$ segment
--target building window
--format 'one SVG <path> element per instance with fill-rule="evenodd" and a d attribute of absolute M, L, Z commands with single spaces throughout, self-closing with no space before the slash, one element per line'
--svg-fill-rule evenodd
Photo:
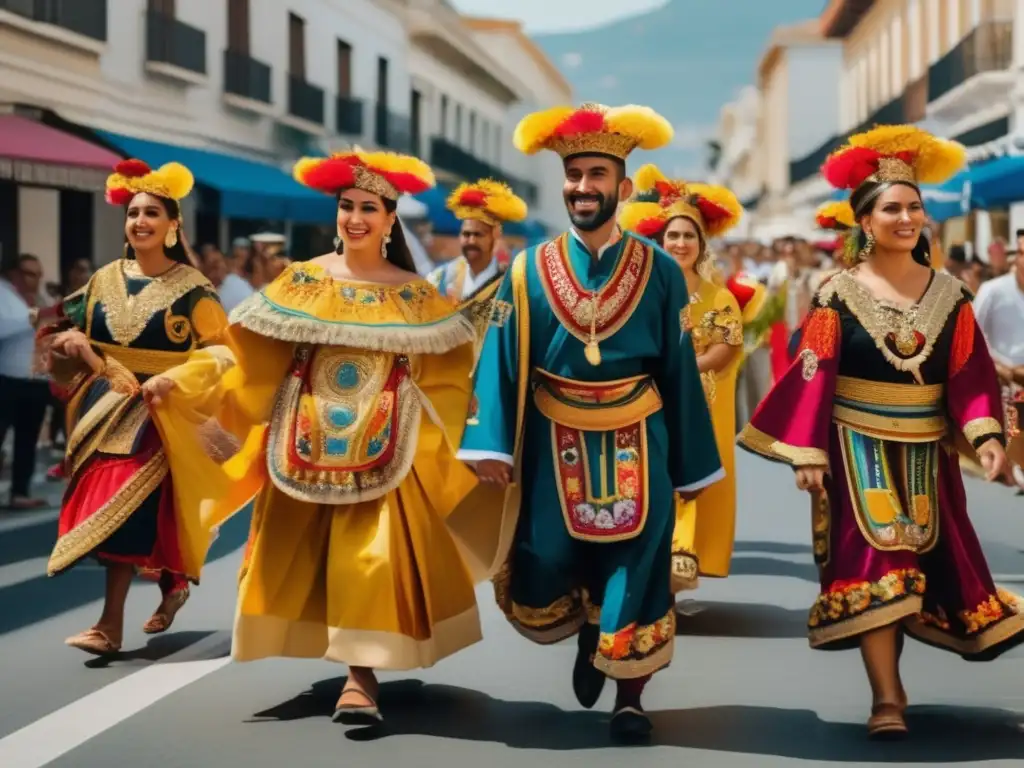
<path fill-rule="evenodd" d="M 476 141 L 477 119 L 476 113 L 470 110 L 469 119 L 469 133 L 468 137 L 469 145 L 469 151 L 472 153 L 476 151 Z"/>
<path fill-rule="evenodd" d="M 352 63 L 352 46 L 339 38 L 337 41 L 337 92 L 340 97 L 347 98 L 351 97 Z"/>
<path fill-rule="evenodd" d="M 421 92 L 415 89 L 411 91 L 410 115 L 411 151 L 414 156 L 420 156 L 420 147 L 422 111 L 422 105 L 423 101 Z"/>
<path fill-rule="evenodd" d="M 456 104 L 455 111 L 455 134 L 454 139 L 456 144 L 460 146 L 462 145 L 463 137 L 463 112 L 461 104 Z"/>
<path fill-rule="evenodd" d="M 289 35 L 289 74 L 299 80 L 305 80 L 305 21 L 294 13 L 289 13 L 289 23 L 288 27 Z"/>
<path fill-rule="evenodd" d="M 500 125 L 496 125 L 494 132 L 494 148 L 493 161 L 500 166 L 502 154 L 501 142 L 502 140 L 502 130 Z"/>
<path fill-rule="evenodd" d="M 228 20 L 227 29 L 228 50 L 238 53 L 249 54 L 249 0 L 229 0 L 227 7 Z"/>
<path fill-rule="evenodd" d="M 151 13 L 159 14 L 169 18 L 174 18 L 176 15 L 175 0 L 148 0 L 148 11 Z"/>
<path fill-rule="evenodd" d="M 377 100 L 378 106 L 382 108 L 387 107 L 389 100 L 388 82 L 389 78 L 389 64 L 387 58 L 383 57 L 378 57 L 377 78 Z"/>
<path fill-rule="evenodd" d="M 442 139 L 447 139 L 449 135 L 448 125 L 449 119 L 449 97 L 443 93 L 440 98 L 439 123 L 438 129 Z"/>

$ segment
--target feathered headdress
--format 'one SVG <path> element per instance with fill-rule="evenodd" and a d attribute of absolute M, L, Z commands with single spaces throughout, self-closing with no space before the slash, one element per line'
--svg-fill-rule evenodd
<path fill-rule="evenodd" d="M 849 138 L 846 145 L 830 154 L 821 168 L 823 177 L 836 188 L 854 190 L 867 181 L 884 182 L 900 182 L 914 185 L 942 183 L 955 174 L 966 162 L 966 150 L 959 143 L 939 138 L 914 126 L 904 125 L 880 126 Z"/>
<path fill-rule="evenodd" d="M 833 201 L 821 205 L 816 213 L 816 223 L 822 229 L 840 232 L 851 229 L 857 225 L 853 211 L 848 201 Z"/>
<path fill-rule="evenodd" d="M 623 207 L 619 217 L 619 227 L 648 237 L 658 234 L 673 218 L 684 217 L 694 222 L 702 234 L 705 240 L 723 235 L 737 224 L 742 214 L 742 206 L 734 194 L 725 187 L 667 179 L 654 164 L 646 164 L 637 171 L 634 181 L 636 192 Z"/>
<path fill-rule="evenodd" d="M 131 159 L 119 162 L 106 182 L 106 201 L 111 204 L 121 206 L 126 205 L 136 194 L 146 193 L 178 202 L 188 196 L 194 185 L 194 177 L 187 167 L 175 162 L 168 163 L 155 170 L 141 160 Z"/>
<path fill-rule="evenodd" d="M 335 195 L 345 189 L 356 188 L 395 201 L 403 194 L 419 194 L 433 187 L 436 183 L 433 172 L 427 164 L 415 157 L 389 152 L 365 152 L 357 148 L 347 152 L 336 153 L 326 158 L 301 158 L 294 167 L 293 176 L 299 183 L 326 194 Z"/>
<path fill-rule="evenodd" d="M 555 151 L 564 159 L 578 154 L 595 153 L 607 155 L 623 160 L 636 148 L 651 150 L 665 146 L 672 140 L 674 132 L 670 122 L 649 107 L 631 105 L 612 107 L 594 103 L 585 103 L 578 108 L 562 106 L 531 114 L 522 119 L 514 132 L 513 143 L 523 153 L 531 155 L 543 149 Z"/>
<path fill-rule="evenodd" d="M 463 183 L 454 190 L 447 200 L 447 207 L 459 220 L 476 219 L 493 226 L 508 221 L 517 222 L 527 218 L 527 204 L 512 192 L 510 186 L 490 179 L 484 179 L 473 183 Z"/>

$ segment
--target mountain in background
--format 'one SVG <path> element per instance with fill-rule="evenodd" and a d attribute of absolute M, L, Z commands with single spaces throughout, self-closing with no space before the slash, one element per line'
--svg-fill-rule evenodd
<path fill-rule="evenodd" d="M 652 106 L 676 126 L 674 146 L 653 152 L 638 152 L 633 162 L 656 162 L 669 174 L 698 179 L 706 175 L 707 143 L 714 135 L 721 106 L 733 99 L 742 86 L 755 82 L 756 68 L 773 28 L 820 15 L 826 0 L 670 0 L 662 7 L 618 22 L 576 32 L 532 36 L 572 84 L 576 102 L 592 101 L 610 105 L 637 104 Z"/>

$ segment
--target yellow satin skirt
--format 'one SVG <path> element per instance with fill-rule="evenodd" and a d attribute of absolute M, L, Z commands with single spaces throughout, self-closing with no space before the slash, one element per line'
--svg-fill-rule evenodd
<path fill-rule="evenodd" d="M 401 485 L 382 499 L 345 506 L 314 505 L 294 499 L 268 484 L 257 499 L 242 572 L 235 621 L 232 655 L 239 662 L 274 657 L 316 658 L 376 669 L 406 670 L 426 667 L 482 639 L 473 583 L 446 524 L 430 504 L 413 471 Z"/>
<path fill-rule="evenodd" d="M 712 400 L 709 404 L 717 445 L 725 477 L 703 491 L 696 500 L 685 502 L 676 497 L 676 522 L 673 534 L 672 591 L 676 593 L 697 587 L 699 576 L 726 577 L 729 573 L 735 537 L 736 501 L 735 454 L 735 401 L 738 366 L 733 362 L 717 380 Z"/>

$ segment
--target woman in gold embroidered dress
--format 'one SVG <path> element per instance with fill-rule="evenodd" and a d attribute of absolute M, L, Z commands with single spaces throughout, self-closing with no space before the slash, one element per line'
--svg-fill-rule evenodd
<path fill-rule="evenodd" d="M 812 648 L 837 649 L 860 646 L 873 697 L 868 733 L 876 738 L 905 735 L 907 698 L 898 670 L 904 634 L 971 660 L 990 660 L 1024 640 L 1024 615 L 1020 598 L 995 586 L 968 514 L 954 435 L 962 432 L 993 480 L 1005 471 L 1003 416 L 995 370 L 962 282 L 930 268 L 920 183 L 941 183 L 964 164 L 964 148 L 909 126 L 883 126 L 856 136 L 827 160 L 821 172 L 834 186 L 852 190 L 850 202 L 856 224 L 847 235 L 845 252 L 852 267 L 834 276 L 819 288 L 803 328 L 797 358 L 762 403 L 739 439 L 744 448 L 795 467 L 797 487 L 820 495 L 813 516 L 814 551 L 820 574 L 820 593 L 807 621 Z"/>
<path fill-rule="evenodd" d="M 234 632 L 233 657 L 241 662 L 270 657 L 320 658 L 349 665 L 349 677 L 337 703 L 335 720 L 358 723 L 379 721 L 377 669 L 414 669 L 428 666 L 481 639 L 473 579 L 446 518 L 476 485 L 475 476 L 455 458 L 469 403 L 474 344 L 473 324 L 426 281 L 417 276 L 395 211 L 399 194 L 421 192 L 434 184 L 431 169 L 414 157 L 356 151 L 298 163 L 294 176 L 309 187 L 337 196 L 339 251 L 296 264 L 233 311 L 230 337 L 237 364 L 214 391 L 201 392 L 180 379 L 175 385 L 216 406 L 219 423 L 244 445 L 223 467 L 234 483 L 232 496 L 220 500 L 206 522 L 215 526 L 253 495 L 258 494 L 242 571 Z"/>
<path fill-rule="evenodd" d="M 193 187 L 192 174 L 174 162 L 154 171 L 138 160 L 120 162 L 107 183 L 107 202 L 126 207 L 126 256 L 98 270 L 85 287 L 64 300 L 64 321 L 42 332 L 40 352 L 67 404 L 67 449 L 64 467 L 70 481 L 60 510 L 58 537 L 47 568 L 51 576 L 68 570 L 85 557 L 95 557 L 106 567 L 106 598 L 98 624 L 66 641 L 70 646 L 101 656 L 121 650 L 125 602 L 134 571 L 158 581 L 163 598 L 142 631 L 152 634 L 166 631 L 189 596 L 189 581 L 197 582 L 210 538 L 201 526 L 197 496 L 183 484 L 173 482 L 176 448 L 172 438 L 152 416 L 153 376 L 189 363 L 193 351 L 215 343 L 228 324 L 212 284 L 188 263 L 181 241 L 179 203 Z M 204 368 L 213 375 L 225 369 L 212 355 Z"/>
<path fill-rule="evenodd" d="M 621 227 L 655 239 L 678 262 L 685 276 L 690 299 L 683 326 L 691 334 L 725 477 L 707 489 L 697 501 L 677 499 L 672 554 L 672 591 L 677 592 L 697 588 L 699 575 L 726 577 L 729 571 L 734 540 L 736 501 L 735 454 L 735 398 L 737 373 L 742 360 L 743 334 L 741 310 L 733 293 L 713 279 L 708 239 L 721 236 L 737 225 L 743 208 L 729 189 L 668 179 L 652 164 L 638 169 L 635 180 L 636 192 L 622 210 L 619 221 Z"/>

